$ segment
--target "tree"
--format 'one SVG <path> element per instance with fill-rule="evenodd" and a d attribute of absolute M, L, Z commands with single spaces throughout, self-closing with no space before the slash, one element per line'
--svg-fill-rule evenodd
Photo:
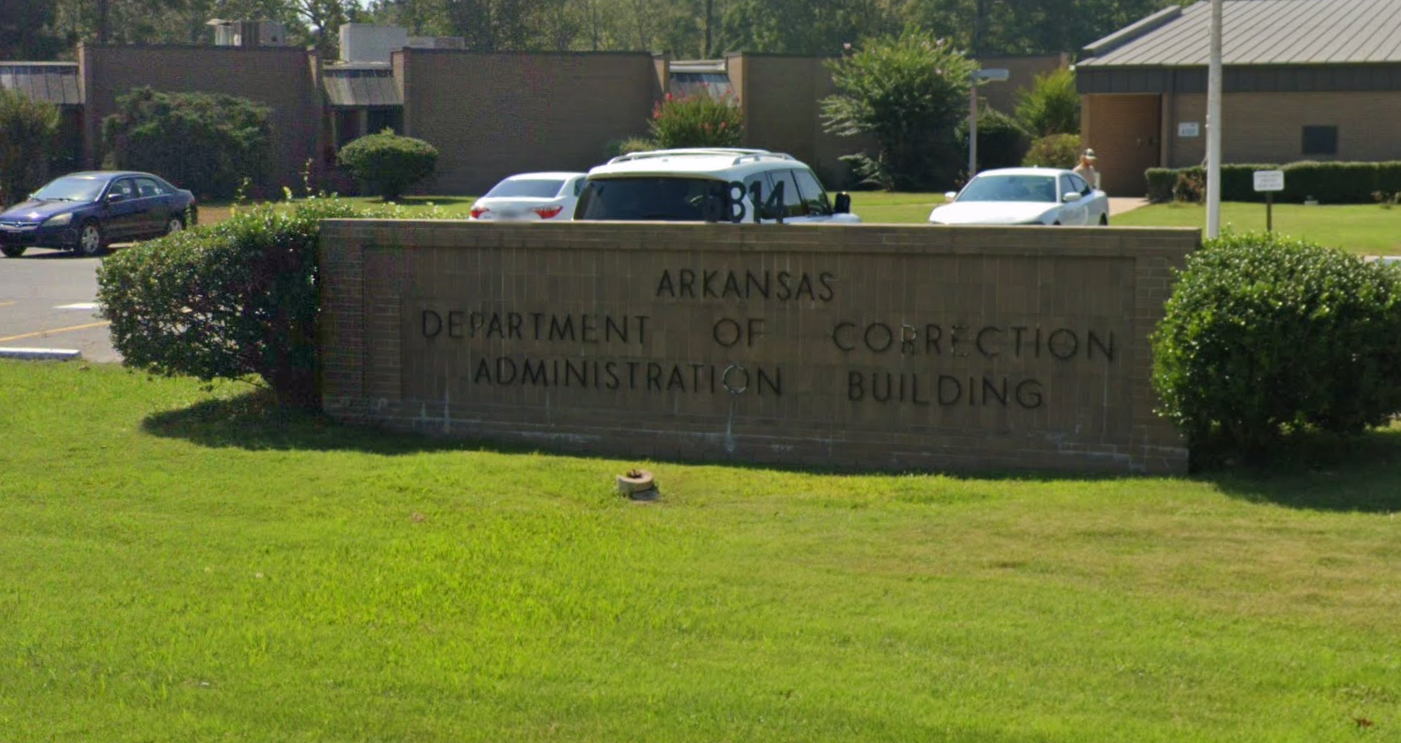
<path fill-rule="evenodd" d="M 59 116 L 57 108 L 45 102 L 32 100 L 25 94 L 0 88 L 0 205 L 7 205 L 19 201 L 38 186 L 43 166 L 58 130 Z"/>
<path fill-rule="evenodd" d="M 0 0 L 0 59 L 47 60 L 55 58 L 66 45 L 65 41 L 55 29 L 56 13 L 52 0 Z"/>
<path fill-rule="evenodd" d="M 838 93 L 822 101 L 825 131 L 841 136 L 867 135 L 875 139 L 878 151 L 874 157 L 861 152 L 844 158 L 855 166 L 857 176 L 888 189 L 912 190 L 945 185 L 956 170 L 955 127 L 965 115 L 971 76 L 977 65 L 946 40 L 922 31 L 907 31 L 897 38 L 881 40 L 829 64 Z"/>
<path fill-rule="evenodd" d="M 854 43 L 863 38 L 886 35 L 897 32 L 901 26 L 896 12 L 885 0 L 731 0 L 724 9 L 721 22 L 724 49 L 756 52 L 822 55 L 835 55 L 841 52 L 845 44 Z"/>
<path fill-rule="evenodd" d="M 103 120 L 103 140 L 108 152 L 106 166 L 154 172 L 199 195 L 232 197 L 245 177 L 257 183 L 267 162 L 271 138 L 270 109 L 249 99 L 220 94 L 196 93 L 162 93 L 143 86 L 117 98 L 118 112 Z"/>
<path fill-rule="evenodd" d="M 911 0 L 904 10 L 903 21 L 949 34 L 954 43 L 976 55 L 1015 54 L 1043 54 L 1074 51 L 1164 7 L 1180 3 L 1175 0 Z"/>
<path fill-rule="evenodd" d="M 1080 97 L 1077 91 L 1074 72 L 1068 69 L 1059 69 L 1043 75 L 1036 76 L 1031 87 L 1024 88 L 1019 92 L 1016 114 L 1023 126 L 1034 135 L 1039 137 L 1055 134 L 1078 134 L 1080 127 Z"/>

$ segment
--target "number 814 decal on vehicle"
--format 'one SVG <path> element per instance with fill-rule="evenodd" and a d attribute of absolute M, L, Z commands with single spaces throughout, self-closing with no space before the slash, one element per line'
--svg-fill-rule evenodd
<path fill-rule="evenodd" d="M 783 223 L 784 207 L 784 181 L 779 181 L 766 201 L 763 197 L 763 186 L 758 180 L 747 187 L 741 181 L 732 181 L 725 184 L 723 202 L 720 206 L 718 217 L 710 221 L 728 221 L 739 225 L 751 216 L 754 223 L 761 223 L 763 214 L 771 214 L 778 223 Z M 756 207 L 751 209 L 751 205 L 763 205 Z M 749 197 L 746 204 L 745 196 Z"/>

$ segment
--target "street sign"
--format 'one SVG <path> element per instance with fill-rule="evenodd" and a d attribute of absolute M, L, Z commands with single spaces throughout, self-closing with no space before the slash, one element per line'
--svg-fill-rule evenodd
<path fill-rule="evenodd" d="M 1278 192 L 1284 190 L 1284 174 L 1282 170 L 1274 170 L 1270 171 L 1256 171 L 1253 173 L 1254 183 L 1254 190 L 1257 192 Z"/>

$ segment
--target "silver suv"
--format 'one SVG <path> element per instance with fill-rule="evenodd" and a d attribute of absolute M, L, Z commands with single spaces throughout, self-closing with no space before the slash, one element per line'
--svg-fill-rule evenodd
<path fill-rule="evenodd" d="M 620 156 L 590 170 L 575 212 L 575 220 L 845 223 L 860 223 L 860 218 L 850 212 L 850 197 L 843 193 L 832 200 L 810 167 L 786 154 L 757 149 L 721 148 L 698 148 L 648 151 Z"/>

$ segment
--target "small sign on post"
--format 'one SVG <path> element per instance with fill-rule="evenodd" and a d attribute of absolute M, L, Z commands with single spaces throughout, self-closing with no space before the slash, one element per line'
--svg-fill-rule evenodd
<path fill-rule="evenodd" d="M 1284 190 L 1284 174 L 1282 170 L 1272 170 L 1270 171 L 1257 171 L 1253 172 L 1254 191 L 1266 193 L 1267 219 L 1267 232 L 1272 232 L 1272 211 L 1273 193 Z"/>

